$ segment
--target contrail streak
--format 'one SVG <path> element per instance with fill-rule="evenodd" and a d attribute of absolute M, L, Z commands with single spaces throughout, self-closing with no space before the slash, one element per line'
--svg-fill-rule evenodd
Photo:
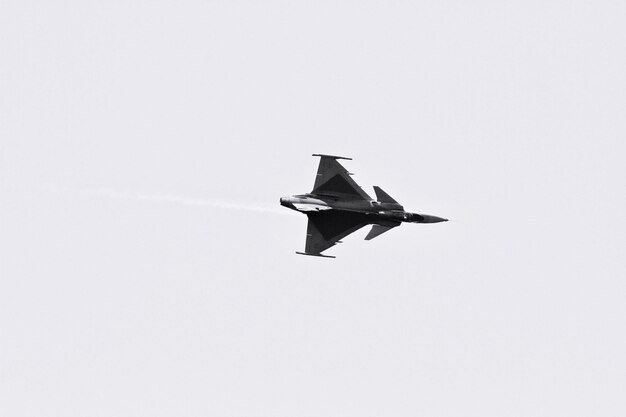
<path fill-rule="evenodd" d="M 281 210 L 279 207 L 256 203 L 242 203 L 201 198 L 187 197 L 178 195 L 166 194 L 149 194 L 132 192 L 128 190 L 121 190 L 109 188 L 74 190 L 64 187 L 58 187 L 54 186 L 49 189 L 54 192 L 76 192 L 87 195 L 117 199 L 141 201 L 146 201 L 158 203 L 165 203 L 201 207 L 258 212 L 283 215 L 289 215 L 288 210 Z"/>

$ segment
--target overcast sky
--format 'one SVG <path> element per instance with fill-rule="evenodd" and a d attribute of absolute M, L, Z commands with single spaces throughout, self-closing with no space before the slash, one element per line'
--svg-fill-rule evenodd
<path fill-rule="evenodd" d="M 626 3 L 619 1 L 458 1 L 440 2 L 396 1 L 1 1 L 0 5 L 0 416 L 410 417 L 626 416 L 626 215 L 626 23 Z M 450 218 L 446 224 L 407 224 L 366 243 L 364 228 L 328 251 L 336 260 L 295 255 L 304 248 L 307 217 L 279 206 L 279 197 L 311 191 L 318 161 L 311 153 L 329 153 L 355 158 L 344 163 L 369 194 L 377 184 L 410 210 Z"/>

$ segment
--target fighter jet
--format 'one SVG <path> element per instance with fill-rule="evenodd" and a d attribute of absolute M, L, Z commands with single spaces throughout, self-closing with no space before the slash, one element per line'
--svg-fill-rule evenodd
<path fill-rule="evenodd" d="M 367 225 L 374 225 L 364 240 L 370 240 L 395 227 L 404 222 L 413 223 L 435 223 L 447 221 L 447 219 L 435 216 L 408 212 L 404 210 L 403 206 L 377 186 L 373 186 L 377 200 L 372 199 L 350 176 L 352 175 L 336 160 L 351 160 L 351 158 L 320 154 L 312 154 L 321 157 L 313 189 L 310 193 L 280 198 L 281 205 L 306 214 L 308 218 L 305 251 L 296 254 L 332 258 L 336 257 L 320 253 L 337 244 L 343 238 Z"/>

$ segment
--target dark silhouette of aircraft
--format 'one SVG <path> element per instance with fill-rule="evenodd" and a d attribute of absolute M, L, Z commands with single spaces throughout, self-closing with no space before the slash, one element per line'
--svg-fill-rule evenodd
<path fill-rule="evenodd" d="M 340 242 L 341 239 L 367 225 L 374 225 L 364 240 L 370 240 L 399 225 L 403 222 L 414 223 L 435 223 L 447 221 L 447 219 L 429 215 L 407 212 L 402 206 L 379 187 L 373 186 L 377 198 L 374 200 L 358 186 L 350 176 L 351 174 L 336 160 L 341 159 L 351 160 L 351 158 L 319 154 L 312 155 L 321 157 L 313 189 L 310 193 L 280 198 L 281 205 L 306 214 L 308 218 L 305 252 L 295 252 L 298 254 L 334 258 L 334 256 L 322 255 L 322 252 Z"/>

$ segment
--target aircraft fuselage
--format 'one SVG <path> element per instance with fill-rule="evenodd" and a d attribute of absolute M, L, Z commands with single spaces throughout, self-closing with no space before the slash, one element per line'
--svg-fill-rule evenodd
<path fill-rule="evenodd" d="M 304 194 L 280 198 L 281 205 L 300 212 L 305 213 L 317 212 L 331 210 L 351 212 L 356 212 L 371 215 L 371 224 L 389 222 L 432 223 L 447 221 L 446 219 L 435 216 L 423 214 L 413 213 L 405 211 L 402 205 L 394 203 L 379 202 L 375 200 L 347 200 L 328 195 Z"/>
<path fill-rule="evenodd" d="M 309 193 L 280 198 L 281 205 L 305 214 L 308 219 L 305 247 L 305 251 L 296 253 L 310 256 L 333 257 L 321 253 L 339 242 L 345 237 L 367 225 L 373 225 L 364 240 L 371 240 L 405 222 L 414 223 L 434 223 L 443 222 L 448 220 L 436 216 L 407 212 L 399 202 L 377 186 L 373 187 L 376 194 L 376 200 L 371 197 L 351 178 L 351 174 L 336 160 L 349 158 L 331 155 L 313 154 L 320 157 L 313 190 Z"/>

